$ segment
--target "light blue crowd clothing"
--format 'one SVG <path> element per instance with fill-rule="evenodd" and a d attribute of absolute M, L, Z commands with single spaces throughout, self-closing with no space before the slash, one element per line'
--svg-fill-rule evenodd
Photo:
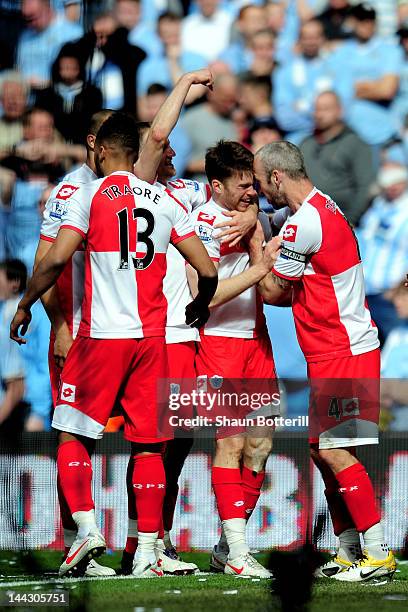
<path fill-rule="evenodd" d="M 170 144 L 177 154 L 173 159 L 173 164 L 176 169 L 176 176 L 181 177 L 185 176 L 185 170 L 189 162 L 192 148 L 191 142 L 187 133 L 180 124 L 177 123 L 170 136 Z"/>
<path fill-rule="evenodd" d="M 42 192 L 48 183 L 45 179 L 33 181 L 25 181 L 17 179 L 14 187 L 10 210 L 8 217 L 5 238 L 7 256 L 20 259 L 27 267 L 28 275 L 32 271 L 36 249 L 39 237 L 41 222 L 38 205 Z"/>
<path fill-rule="evenodd" d="M 21 355 L 24 361 L 26 376 L 26 391 L 24 399 L 30 404 L 30 414 L 38 417 L 44 420 L 44 425 L 46 430 L 50 430 L 50 413 L 52 404 L 48 362 L 48 354 L 50 330 L 50 323 L 48 318 L 40 301 L 37 301 L 31 309 L 32 315 L 32 319 L 26 335 L 27 340 L 27 344 L 21 346 Z"/>
<path fill-rule="evenodd" d="M 170 90 L 174 87 L 171 76 L 169 65 L 169 61 L 164 55 L 156 56 L 146 58 L 141 64 L 137 73 L 136 82 L 138 96 L 145 95 L 149 86 L 156 83 L 162 85 Z M 203 69 L 207 66 L 207 62 L 201 55 L 190 52 L 182 52 L 179 61 L 182 73 Z"/>
<path fill-rule="evenodd" d="M 118 110 L 122 108 L 124 104 L 124 95 L 123 78 L 121 70 L 117 65 L 106 59 L 104 53 L 99 50 L 95 50 L 92 59 L 92 63 L 88 62 L 87 67 L 87 71 L 93 84 L 101 90 L 103 98 L 103 108 L 108 108 L 114 110 Z"/>
<path fill-rule="evenodd" d="M 16 297 L 5 301 L 0 301 L 0 405 L 5 394 L 4 384 L 13 379 L 20 379 L 25 377 L 25 369 L 23 359 L 17 343 L 10 339 L 9 335 L 10 323 L 16 311 L 18 302 L 20 298 Z"/>
<path fill-rule="evenodd" d="M 356 83 L 366 81 L 374 81 L 386 75 L 391 74 L 399 76 L 401 74 L 403 57 L 401 48 L 394 42 L 375 36 L 363 45 L 356 40 L 347 40 L 331 54 L 330 59 L 334 72 L 342 77 L 339 83 L 341 97 L 344 104 L 346 122 L 357 134 L 370 145 L 381 145 L 395 135 L 400 130 L 400 124 L 391 109 L 391 102 L 379 102 L 356 98 L 354 94 Z"/>
<path fill-rule="evenodd" d="M 129 32 L 128 41 L 130 44 L 138 47 L 145 51 L 148 57 L 159 56 L 162 54 L 163 46 L 161 41 L 156 31 L 156 26 L 152 27 L 144 23 L 140 23 Z"/>
<path fill-rule="evenodd" d="M 79 24 L 68 21 L 62 15 L 58 15 L 47 28 L 40 33 L 30 28 L 23 31 L 18 42 L 17 57 L 17 67 L 24 77 L 28 79 L 35 79 L 43 82 L 50 80 L 52 65 L 57 56 L 60 49 L 65 43 L 79 39 L 83 33 L 83 29 Z"/>
<path fill-rule="evenodd" d="M 408 113 L 408 58 L 405 54 L 401 67 L 400 78 L 398 91 L 391 105 L 391 111 L 394 115 L 399 125 L 403 126 L 405 117 Z"/>
<path fill-rule="evenodd" d="M 408 268 L 408 192 L 405 192 L 402 196 L 392 202 L 388 202 L 382 196 L 376 197 L 371 206 L 362 217 L 356 232 L 359 243 L 363 266 L 367 294 L 379 294 L 395 286 L 404 278 Z"/>
<path fill-rule="evenodd" d="M 291 56 L 287 62 L 276 69 L 273 75 L 273 93 L 272 100 L 276 119 L 280 127 L 288 133 L 287 139 L 298 142 L 304 137 L 312 133 L 314 126 L 313 112 L 316 96 L 323 91 L 332 90 L 338 91 L 339 80 L 333 71 L 333 67 L 327 58 L 321 56 L 311 59 L 307 58 L 302 55 Z"/>
<path fill-rule="evenodd" d="M 408 321 L 405 321 L 402 325 L 396 328 L 390 333 L 382 350 L 381 357 L 382 366 L 381 371 L 382 378 L 403 379 L 408 380 Z M 390 430 L 395 431 L 408 431 L 408 396 L 405 404 L 399 403 L 394 403 L 392 407 L 393 420 L 390 424 Z"/>

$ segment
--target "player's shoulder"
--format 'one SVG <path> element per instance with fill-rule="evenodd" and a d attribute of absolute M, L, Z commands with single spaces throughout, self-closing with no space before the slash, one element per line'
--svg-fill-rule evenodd
<path fill-rule="evenodd" d="M 221 220 L 225 221 L 226 217 L 224 217 L 221 207 L 216 204 L 212 198 L 210 200 L 194 210 L 192 214 L 194 219 L 203 223 L 209 225 L 213 226 L 216 221 Z"/>
<path fill-rule="evenodd" d="M 176 178 L 167 182 L 167 188 L 176 194 L 183 191 L 195 193 L 201 190 L 205 184 L 194 180 L 180 178 Z"/>

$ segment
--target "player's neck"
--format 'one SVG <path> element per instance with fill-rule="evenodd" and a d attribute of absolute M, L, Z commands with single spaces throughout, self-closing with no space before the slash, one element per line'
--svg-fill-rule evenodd
<path fill-rule="evenodd" d="M 300 181 L 290 181 L 290 183 L 286 190 L 287 198 L 287 204 L 293 213 L 297 212 L 307 197 L 313 189 L 313 185 L 309 179 L 305 179 Z"/>
<path fill-rule="evenodd" d="M 125 172 L 134 173 L 134 165 L 132 160 L 126 159 L 113 159 L 111 160 L 105 160 L 105 163 L 103 165 L 103 170 L 105 177 L 115 172 Z"/>

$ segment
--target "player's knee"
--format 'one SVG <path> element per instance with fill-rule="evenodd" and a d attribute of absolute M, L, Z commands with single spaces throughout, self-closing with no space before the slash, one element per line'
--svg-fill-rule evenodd
<path fill-rule="evenodd" d="M 335 474 L 349 467 L 358 461 L 357 460 L 353 453 L 352 453 L 347 449 L 337 448 L 339 449 L 319 449 L 318 454 L 321 461 Z"/>
<path fill-rule="evenodd" d="M 216 445 L 216 460 L 217 464 L 220 462 L 227 464 L 235 463 L 238 464 L 241 459 L 243 455 L 244 443 L 245 442 L 244 438 L 236 437 L 227 437 L 229 438 L 218 439 Z"/>
<path fill-rule="evenodd" d="M 258 472 L 263 470 L 269 455 L 272 449 L 272 437 L 266 437 L 264 438 L 247 438 L 245 442 L 244 451 L 244 463 L 248 468 Z"/>

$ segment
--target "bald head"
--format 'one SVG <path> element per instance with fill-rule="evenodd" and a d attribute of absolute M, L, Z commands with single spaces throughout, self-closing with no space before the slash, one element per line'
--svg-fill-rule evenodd
<path fill-rule="evenodd" d="M 321 93 L 316 99 L 314 112 L 315 128 L 318 132 L 324 132 L 342 124 L 342 108 L 341 103 L 336 93 L 330 91 Z"/>
<path fill-rule="evenodd" d="M 302 52 L 305 57 L 312 58 L 316 57 L 319 55 L 324 43 L 324 33 L 322 24 L 317 20 L 310 20 L 302 25 L 299 38 L 299 44 Z"/>
<path fill-rule="evenodd" d="M 234 107 L 237 102 L 238 94 L 238 83 L 236 77 L 231 74 L 221 74 L 215 78 L 213 91 L 208 91 L 208 100 L 215 112 L 222 116 L 229 116 Z"/>

